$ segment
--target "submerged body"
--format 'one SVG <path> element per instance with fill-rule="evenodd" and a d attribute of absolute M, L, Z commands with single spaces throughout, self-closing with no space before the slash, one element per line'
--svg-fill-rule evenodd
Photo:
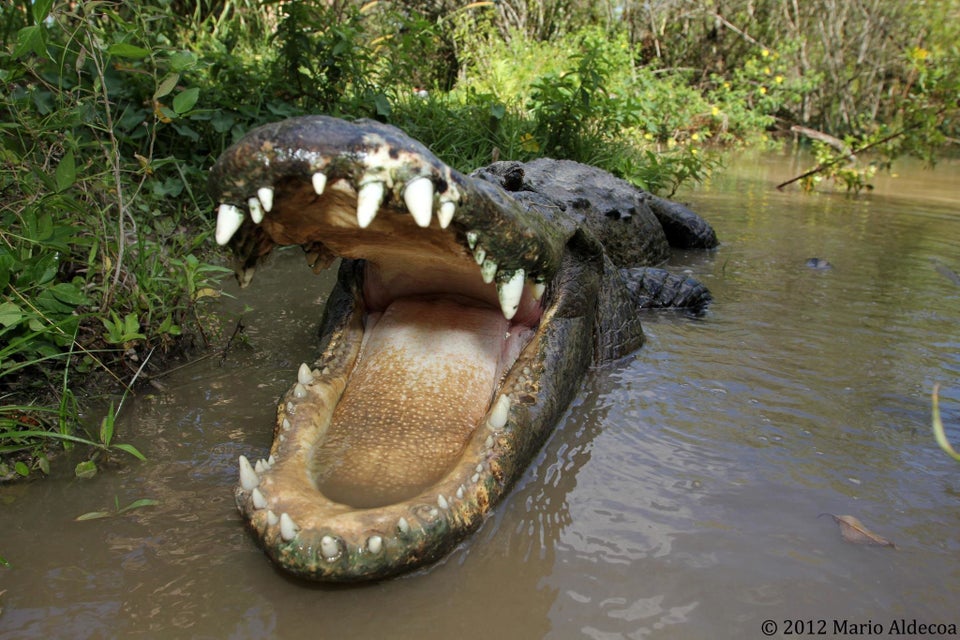
<path fill-rule="evenodd" d="M 318 116 L 287 120 L 253 130 L 219 159 L 211 173 L 211 193 L 220 203 L 216 239 L 235 251 L 241 285 L 249 282 L 258 263 L 276 244 L 301 244 L 315 272 L 341 257 L 339 276 L 321 322 L 321 356 L 299 368 L 298 379 L 280 403 L 270 456 L 254 465 L 241 456 L 237 505 L 270 557 L 287 571 L 309 579 L 344 581 L 375 579 L 399 573 L 438 559 L 479 524 L 524 469 L 572 399 L 588 367 L 635 351 L 644 341 L 637 310 L 654 305 L 701 309 L 710 295 L 694 281 L 644 267 L 665 260 L 670 246 L 713 247 L 717 240 L 708 224 L 685 208 L 647 194 L 601 170 L 573 162 L 544 159 L 528 164 L 500 162 L 466 176 L 441 163 L 424 147 L 393 127 L 364 121 L 354 123 Z"/>

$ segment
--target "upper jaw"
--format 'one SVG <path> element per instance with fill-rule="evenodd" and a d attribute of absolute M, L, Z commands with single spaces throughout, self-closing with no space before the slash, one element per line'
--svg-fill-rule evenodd
<path fill-rule="evenodd" d="M 495 283 L 500 306 L 508 320 L 516 314 L 526 280 L 536 298 L 559 268 L 567 232 L 556 222 L 520 206 L 501 189 L 485 181 L 470 179 L 439 161 L 429 150 L 397 129 L 372 121 L 347 122 L 323 116 L 305 116 L 259 127 L 225 152 L 210 171 L 209 190 L 219 204 L 215 237 L 220 245 L 230 245 L 237 257 L 240 284 L 248 284 L 259 260 L 277 244 L 299 244 L 305 247 L 311 266 L 323 267 L 336 255 L 378 262 L 396 255 L 401 262 L 407 250 L 422 256 L 426 244 L 436 260 L 463 265 L 473 259 L 485 284 Z"/>

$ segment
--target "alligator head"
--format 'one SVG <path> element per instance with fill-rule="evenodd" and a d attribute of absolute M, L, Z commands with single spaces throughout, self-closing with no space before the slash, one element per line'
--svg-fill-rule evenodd
<path fill-rule="evenodd" d="M 301 245 L 314 272 L 343 259 L 321 323 L 320 358 L 299 368 L 296 381 L 280 401 L 270 456 L 254 464 L 241 456 L 236 505 L 270 557 L 285 570 L 308 579 L 339 581 L 367 580 L 393 575 L 438 559 L 478 526 L 527 465 L 573 397 L 589 365 L 637 349 L 643 341 L 634 298 L 585 215 L 604 224 L 628 225 L 644 202 L 598 213 L 576 188 L 559 199 L 533 187 L 538 173 L 504 162 L 469 177 L 456 172 L 398 129 L 371 121 L 349 122 L 315 115 L 256 128 L 222 155 L 210 173 L 210 190 L 219 205 L 215 240 L 234 251 L 240 285 L 248 284 L 260 260 L 276 245 Z M 645 232 L 662 234 L 639 252 L 657 261 L 664 232 L 651 215 Z"/>

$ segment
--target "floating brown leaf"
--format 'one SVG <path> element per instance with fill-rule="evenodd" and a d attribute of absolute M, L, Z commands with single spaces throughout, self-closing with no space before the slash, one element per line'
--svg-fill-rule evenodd
<path fill-rule="evenodd" d="M 886 546 L 896 549 L 896 545 L 892 542 L 873 532 L 866 528 L 858 518 L 848 515 L 837 515 L 826 513 L 822 513 L 818 517 L 826 515 L 830 516 L 839 526 L 843 539 L 849 542 L 858 544 Z"/>

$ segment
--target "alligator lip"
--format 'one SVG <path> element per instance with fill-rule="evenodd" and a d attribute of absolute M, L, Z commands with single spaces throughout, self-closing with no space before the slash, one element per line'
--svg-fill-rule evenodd
<path fill-rule="evenodd" d="M 299 367 L 297 380 L 280 403 L 270 456 L 253 465 L 242 455 L 236 498 L 239 509 L 272 558 L 290 572 L 313 579 L 356 580 L 388 576 L 435 559 L 477 526 L 510 482 L 516 455 L 528 454 L 530 434 L 517 435 L 521 405 L 534 403 L 553 307 L 548 283 L 561 271 L 556 235 L 538 219 L 530 219 L 492 186 L 460 175 L 394 129 L 369 122 L 356 125 L 316 116 L 257 129 L 220 158 L 211 173 L 211 190 L 220 202 L 215 239 L 237 253 L 240 284 L 248 283 L 259 260 L 276 244 L 301 244 L 315 270 L 335 256 L 351 259 L 341 267 L 340 285 L 351 302 L 328 314 L 326 342 L 319 360 Z"/>

